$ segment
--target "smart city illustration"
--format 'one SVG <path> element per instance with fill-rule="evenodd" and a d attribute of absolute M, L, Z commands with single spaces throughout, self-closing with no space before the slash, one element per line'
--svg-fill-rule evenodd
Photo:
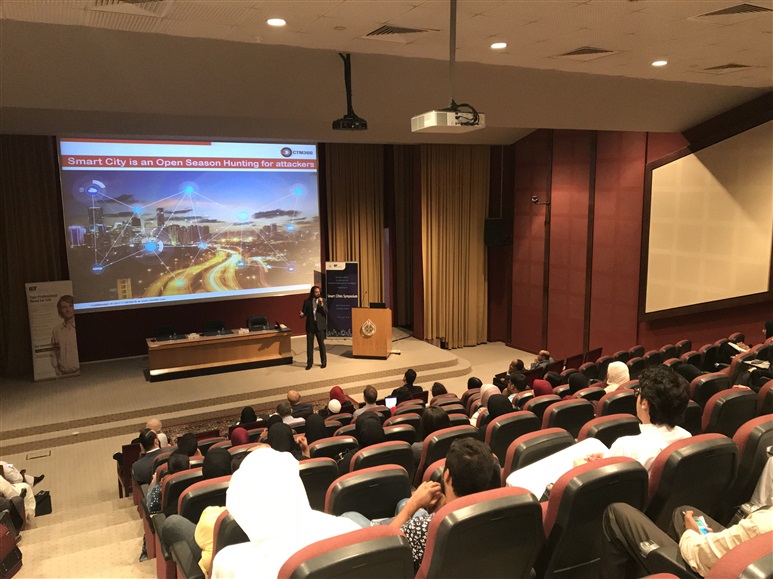
<path fill-rule="evenodd" d="M 80 302 L 112 301 L 277 287 L 308 282 L 314 264 L 319 261 L 319 224 L 316 173 L 294 172 L 150 171 L 90 171 L 63 174 L 64 202 L 70 272 Z"/>

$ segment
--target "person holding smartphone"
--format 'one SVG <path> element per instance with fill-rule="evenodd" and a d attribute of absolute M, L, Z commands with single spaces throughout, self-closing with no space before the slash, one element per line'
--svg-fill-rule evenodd
<path fill-rule="evenodd" d="M 726 528 L 695 508 L 688 506 L 676 508 L 673 517 L 674 528 L 683 566 L 705 577 L 717 561 L 734 547 L 759 535 L 773 531 L 773 510 L 770 506 L 757 510 L 736 524 Z M 603 538 L 600 576 L 604 579 L 631 577 L 640 577 L 657 571 L 648 569 L 647 555 L 654 549 L 676 544 L 676 540 L 661 530 L 643 513 L 631 506 L 623 503 L 614 503 L 605 510 L 602 525 Z"/>
<path fill-rule="evenodd" d="M 327 306 L 325 301 L 322 297 L 320 287 L 315 285 L 310 289 L 309 296 L 303 303 L 300 313 L 300 318 L 306 318 L 307 356 L 306 370 L 312 369 L 313 361 L 314 338 L 316 338 L 319 347 L 321 363 L 321 368 L 326 368 L 326 352 L 324 340 L 327 327 Z"/>

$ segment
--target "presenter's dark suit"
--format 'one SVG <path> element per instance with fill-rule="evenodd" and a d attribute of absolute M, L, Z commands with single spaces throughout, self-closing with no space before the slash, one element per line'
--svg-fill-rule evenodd
<path fill-rule="evenodd" d="M 322 367 L 326 365 L 326 353 L 324 341 L 327 327 L 327 306 L 324 298 L 321 305 L 317 304 L 316 317 L 314 314 L 314 303 L 317 299 L 308 298 L 303 302 L 302 313 L 306 321 L 307 351 L 307 367 L 313 366 L 313 358 L 314 338 L 316 338 L 319 347 L 321 363 Z"/>

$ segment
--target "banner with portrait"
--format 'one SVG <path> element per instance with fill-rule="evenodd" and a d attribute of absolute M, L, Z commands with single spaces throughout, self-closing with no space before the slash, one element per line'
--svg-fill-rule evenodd
<path fill-rule="evenodd" d="M 71 280 L 64 281 L 29 283 L 25 284 L 29 318 L 33 360 L 33 376 L 35 381 L 63 378 L 79 375 L 80 371 L 75 323 L 73 291 Z"/>
<path fill-rule="evenodd" d="M 326 296 L 328 304 L 327 337 L 352 337 L 352 308 L 359 307 L 359 262 L 326 262 Z"/>

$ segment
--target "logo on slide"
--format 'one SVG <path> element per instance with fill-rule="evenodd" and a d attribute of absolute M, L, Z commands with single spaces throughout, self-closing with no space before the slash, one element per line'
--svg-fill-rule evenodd
<path fill-rule="evenodd" d="M 293 153 L 293 152 L 289 147 L 285 147 L 280 150 L 280 154 L 284 157 L 291 157 Z"/>

